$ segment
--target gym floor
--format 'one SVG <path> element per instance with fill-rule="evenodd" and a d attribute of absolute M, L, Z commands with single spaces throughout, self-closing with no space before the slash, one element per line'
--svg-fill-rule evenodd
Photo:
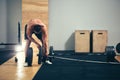
<path fill-rule="evenodd" d="M 24 52 L 18 52 L 18 53 L 16 53 L 16 55 L 1 65 L 0 65 L 0 71 L 1 73 L 0 73 L 0 80 L 32 80 L 38 72 L 40 72 L 40 68 L 42 70 L 42 67 L 43 67 L 43 69 L 44 71 L 43 71 L 44 73 L 47 74 L 47 73 L 45 73 L 46 72 L 46 70 L 44 70 L 45 69 L 45 66 L 43 66 L 41 67 L 42 66 L 37 64 L 37 61 L 38 61 L 38 57 L 36 56 L 37 55 L 37 52 L 34 52 L 34 55 L 33 55 L 33 64 L 32 64 L 32 67 L 24 67 L 23 64 L 24 63 Z M 68 64 L 68 65 L 71 65 L 69 64 L 70 62 L 69 63 L 66 63 L 64 64 L 63 63 L 61 64 L 62 65 L 61 68 L 60 68 L 60 66 L 58 66 L 56 68 L 58 67 L 59 69 L 64 69 L 65 68 L 65 70 L 70 68 L 65 67 L 63 65 L 67 65 Z M 15 62 L 15 57 L 17 57 L 18 58 L 18 62 L 17 63 Z M 120 56 L 117 56 L 116 59 L 120 60 Z M 84 68 L 81 65 L 83 65 L 83 62 L 78 68 L 82 67 L 81 68 Z M 74 68 L 75 66 L 74 64 L 72 66 L 74 66 L 74 67 L 71 67 L 72 69 L 76 69 Z M 81 58 L 84 57 L 84 58 L 87 58 L 87 56 L 85 57 L 84 55 Z M 47 70 L 47 71 L 49 71 L 48 74 L 49 74 L 49 72 L 51 72 L 50 70 Z M 37 76 L 42 76 L 43 74 L 40 75 L 37 75 Z M 60 60 L 59 63 L 64 60 Z M 51 67 L 51 66 L 48 66 L 47 68 Z M 96 56 L 99 56 L 100 59 L 101 59 L 99 55 Z M 84 63 L 84 65 L 88 65 Z M 62 56 L 65 57 L 65 55 Z M 66 55 L 66 56 L 69 56 L 69 55 Z M 59 65 L 58 62 L 56 64 L 58 64 Z M 90 66 L 90 63 L 89 63 L 89 66 Z M 91 63 L 91 65 L 94 63 Z M 95 68 L 95 65 L 94 65 L 94 68 Z M 114 72 L 114 73 L 117 73 L 117 72 Z M 80 75 L 78 76 L 78 79 Z M 92 68 L 92 66 L 90 68 Z M 58 69 L 56 71 L 58 71 Z M 50 74 L 51 76 L 52 74 Z M 67 76 L 69 76 L 68 74 Z M 79 56 L 76 56 L 79 57 Z M 109 68 L 109 65 L 108 68 Z M 52 68 L 55 69 L 55 68 Z M 114 69 L 117 70 L 117 69 Z M 61 70 L 64 71 L 64 70 Z M 62 76 L 62 73 L 61 73 Z M 34 79 L 37 80 L 37 79 Z M 54 66 L 55 64 L 53 66 Z M 86 67 L 88 67 L 86 66 Z M 120 70 L 118 69 L 118 70 Z M 52 71 L 52 72 L 54 72 Z M 98 71 L 98 72 L 100 72 Z M 86 72 L 86 73 L 88 73 Z M 96 73 L 96 74 L 98 74 Z M 42 77 L 42 78 L 44 78 Z M 75 56 L 74 56 L 75 57 Z M 89 58 L 90 58 L 90 57 Z M 93 58 L 92 58 L 93 59 Z M 66 62 L 66 61 L 65 61 Z M 78 64 L 77 64 L 78 65 Z M 77 66 L 76 66 L 77 67 Z M 98 68 L 98 67 L 97 67 Z M 71 71 L 71 70 L 70 70 Z M 81 71 L 80 71 L 81 72 Z M 72 73 L 72 72 L 71 72 Z M 59 73 L 58 74 L 59 74 Z M 40 78 L 40 77 L 39 77 Z M 112 79 L 111 80 L 112 80 Z"/>
<path fill-rule="evenodd" d="M 100 68 L 100 65 L 88 64 L 83 63 L 81 64 L 75 63 L 75 65 L 71 65 L 72 61 L 71 62 L 63 60 L 54 61 L 55 63 L 55 64 L 49 67 L 48 66 L 44 65 L 41 67 L 41 65 L 38 65 L 37 62 L 38 59 L 35 53 L 33 56 L 33 66 L 31 67 L 25 67 L 23 66 L 24 60 L 24 52 L 20 52 L 16 54 L 16 56 L 13 57 L 4 63 L 0 65 L 0 80 L 31 80 L 35 77 L 36 78 L 38 76 L 39 76 L 40 79 L 45 80 L 45 79 L 41 79 L 44 77 L 40 77 L 42 73 L 39 74 L 39 75 L 35 75 L 37 74 L 37 72 L 42 72 L 39 70 L 41 69 L 43 73 L 44 74 L 49 74 L 47 75 L 48 76 L 44 75 L 46 77 L 43 78 L 48 78 L 49 76 L 52 78 L 46 80 L 54 80 L 56 78 L 58 79 L 56 80 L 63 79 L 65 75 L 65 78 L 70 78 L 70 79 L 66 79 L 64 80 L 69 80 L 71 79 L 76 80 L 75 78 L 75 74 L 71 71 L 78 72 L 78 76 L 76 75 L 76 77 L 80 76 L 83 78 L 79 79 L 80 80 L 95 80 L 99 80 L 95 78 L 97 77 L 92 77 L 91 79 L 92 74 L 96 76 L 101 80 L 100 76 L 101 75 L 97 75 L 97 72 L 100 74 L 102 74 L 104 73 L 99 73 L 99 72 L 103 72 L 111 75 L 107 75 L 112 78 L 110 80 L 118 80 L 114 78 L 120 78 L 119 75 L 120 69 L 118 66 L 117 69 L 111 68 L 117 66 L 110 66 L 102 65 Z M 22 5 L 22 18 L 23 16 L 22 25 L 22 29 L 24 29 L 24 25 L 29 21 L 27 20 L 38 17 L 38 14 L 40 17 L 47 26 L 48 24 L 48 0 L 33 0 L 28 2 L 28 0 L 23 0 Z M 120 56 L 116 56 L 115 58 L 120 62 Z M 15 58 L 17 55 L 18 61 L 19 62 L 15 63 Z M 97 71 L 96 70 L 96 69 L 100 69 L 100 71 Z M 37 10 L 37 13 L 33 12 L 36 10 Z M 101 71 L 101 67 L 103 66 L 103 69 Z M 46 66 L 47 68 L 47 70 L 45 72 Z M 105 71 L 105 69 L 108 70 L 108 72 Z M 111 69 L 114 70 L 112 73 Z M 118 74 L 115 76 L 114 76 L 115 74 L 114 73 Z M 109 79 L 103 79 L 102 80 L 107 80 Z M 42 6 L 37 6 L 39 4 Z M 103 76 L 103 75 L 101 76 L 105 78 L 107 78 Z M 51 76 L 54 76 L 54 77 L 53 79 Z M 38 1 L 37 5 L 36 2 L 36 1 Z M 63 63 L 65 63 L 65 66 L 64 64 L 60 64 Z M 79 74 L 79 72 L 80 72 L 82 73 Z M 113 76 L 114 79 L 112 79 Z M 39 80 L 38 79 L 34 79 L 37 80 Z M 27 9 L 28 6 L 28 11 Z M 34 6 L 34 11 L 33 9 Z M 39 13 L 38 11 L 39 8 Z M 27 14 L 30 13 L 32 14 Z M 1 58 L 1 53 L 0 56 Z M 91 71 L 92 70 L 93 70 L 95 71 Z M 1 63 L 1 59 L 0 61 Z M 58 63 L 59 61 L 60 63 Z M 74 76 L 72 75 L 74 74 Z M 56 75 L 55 77 L 54 75 Z M 88 79 L 87 77 L 88 75 Z M 44 5 L 41 5 L 42 4 Z M 58 67 L 55 67 L 56 66 Z M 57 70 L 54 70 L 55 69 Z M 54 71 L 51 71 L 52 70 Z M 80 75 L 81 74 L 83 75 Z M 105 66 L 105 68 L 104 67 Z"/>
<path fill-rule="evenodd" d="M 33 66 L 31 67 L 25 67 L 23 66 L 24 60 L 24 52 L 18 52 L 16 55 L 1 65 L 0 66 L 0 80 L 32 80 L 32 79 L 38 70 L 41 66 L 42 65 L 38 65 L 37 62 L 38 59 L 36 55 L 38 54 L 34 54 L 33 57 Z M 18 59 L 18 61 L 19 62 L 15 63 L 15 57 L 19 58 Z"/>
<path fill-rule="evenodd" d="M 25 67 L 23 66 L 24 60 L 24 52 L 20 52 L 18 53 L 17 53 L 18 63 L 15 63 L 15 56 L 10 59 L 2 64 L 0 66 L 0 80 L 32 80 L 32 79 L 38 70 L 38 69 L 42 66 L 37 64 L 38 57 L 36 55 L 38 54 L 34 54 L 33 57 L 33 66 L 31 67 Z M 48 25 L 48 0 L 22 0 L 22 19 L 23 17 L 22 22 L 22 26 L 21 30 L 22 28 L 21 34 L 22 32 L 22 39 L 23 39 L 22 41 L 23 45 L 25 41 L 24 40 L 24 27 L 25 25 L 30 19 L 35 18 L 41 18 L 46 25 Z M 0 51 L 0 57 L 1 59 L 1 54 L 4 54 L 4 52 L 1 53 Z M 4 61 L 0 59 L 0 64 L 1 62 L 2 61 Z M 35 12 L 36 10 L 37 12 L 37 13 Z M 32 14 L 27 14 L 30 13 Z M 5 0 L 4 2 L 6 2 Z M 39 8 L 39 12 L 38 10 Z"/>

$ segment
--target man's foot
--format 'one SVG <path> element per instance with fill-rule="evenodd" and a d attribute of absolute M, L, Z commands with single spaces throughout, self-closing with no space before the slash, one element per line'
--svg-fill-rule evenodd
<path fill-rule="evenodd" d="M 46 60 L 45 63 L 47 64 L 51 64 L 53 63 L 48 60 Z"/>
<path fill-rule="evenodd" d="M 26 61 L 24 64 L 24 67 L 29 67 L 33 65 L 29 65 Z"/>
<path fill-rule="evenodd" d="M 26 61 L 24 64 L 24 67 L 27 67 L 28 65 L 28 63 Z"/>

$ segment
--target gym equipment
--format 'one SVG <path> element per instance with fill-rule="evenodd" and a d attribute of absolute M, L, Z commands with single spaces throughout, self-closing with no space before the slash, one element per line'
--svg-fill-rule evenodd
<path fill-rule="evenodd" d="M 18 60 L 17 57 L 15 57 L 15 61 L 17 64 Z"/>
<path fill-rule="evenodd" d="M 53 50 L 53 46 L 50 46 L 49 53 L 49 55 L 54 55 Z"/>
<path fill-rule="evenodd" d="M 44 52 L 45 54 L 45 50 L 43 46 L 39 49 L 39 53 L 37 54 L 38 58 L 38 64 L 41 64 L 42 60 L 44 63 L 44 59 L 45 57 L 43 55 Z M 53 50 L 53 46 L 50 46 L 49 50 L 49 54 L 48 58 L 50 61 L 51 62 L 52 62 L 52 58 L 54 58 L 53 55 L 54 55 Z"/>
<path fill-rule="evenodd" d="M 53 46 L 50 46 L 49 51 L 49 59 L 52 63 L 52 59 L 56 58 L 68 60 L 77 61 L 87 62 L 96 63 L 100 63 L 113 64 L 120 64 L 120 63 L 116 62 L 115 61 L 115 57 L 116 55 L 114 46 L 106 46 L 105 50 L 105 54 L 107 57 L 106 58 L 106 62 L 99 61 L 85 60 L 74 59 L 70 58 L 60 57 L 54 55 L 53 50 Z M 117 52 L 119 52 L 120 50 L 120 43 L 118 43 L 116 47 Z M 41 55 L 40 54 L 39 60 L 43 58 L 40 58 L 43 56 Z M 42 55 L 42 50 L 40 52 Z"/>
<path fill-rule="evenodd" d="M 28 66 L 32 66 L 33 55 L 33 51 L 32 47 L 29 47 L 27 53 L 27 58 Z M 43 46 L 39 49 L 39 53 L 37 54 L 38 58 L 38 64 L 42 64 L 41 63 L 43 60 L 44 59 L 43 54 L 45 51 L 45 50 Z M 49 50 L 51 51 L 49 51 L 52 56 L 53 54 L 53 47 L 51 46 Z M 53 55 L 51 58 L 49 55 L 48 60 L 49 58 L 51 62 L 52 61 Z M 15 57 L 15 61 L 17 64 L 18 61 L 17 57 Z"/>
<path fill-rule="evenodd" d="M 53 51 L 53 46 L 50 46 L 49 51 L 49 56 L 48 57 L 51 62 L 53 62 L 51 61 L 55 58 L 67 60 L 73 61 L 84 62 L 95 63 L 108 64 L 120 64 L 120 63 L 116 62 L 115 61 L 115 57 L 117 54 L 116 55 L 114 46 L 106 46 L 105 51 L 105 55 L 107 56 L 106 59 L 106 63 L 105 61 L 103 62 L 104 61 L 99 61 L 85 60 L 74 59 L 65 57 L 54 56 L 56 55 L 53 53 L 54 49 Z M 43 57 L 44 49 L 43 45 L 40 49 L 38 55 L 37 53 L 38 59 L 38 64 L 41 64 Z M 32 62 L 33 52 L 32 48 L 29 48 L 28 53 L 28 64 L 31 65 L 32 65 Z M 116 49 L 118 52 L 120 49 L 120 47 L 119 49 L 120 45 L 120 44 L 117 44 Z"/>
<path fill-rule="evenodd" d="M 107 62 L 114 62 L 115 60 L 115 58 L 114 58 L 116 55 L 114 46 L 107 46 L 106 45 L 105 52 L 107 56 Z"/>
<path fill-rule="evenodd" d="M 18 43 L 21 44 L 21 33 L 20 22 L 18 22 Z"/>
<path fill-rule="evenodd" d="M 93 63 L 106 64 L 120 64 L 120 63 L 116 62 L 109 62 L 97 61 L 87 60 L 83 60 L 70 58 L 60 57 L 54 56 L 54 58 L 56 58 L 66 60 L 73 61 L 82 62 Z"/>
<path fill-rule="evenodd" d="M 52 59 L 56 58 L 64 60 L 68 60 L 72 61 L 83 62 L 95 63 L 108 64 L 120 64 L 120 63 L 116 62 L 115 63 L 115 58 L 114 58 L 116 55 L 114 46 L 106 46 L 105 52 L 106 50 L 105 54 L 107 57 L 106 62 L 104 61 L 105 62 L 101 61 L 98 61 L 86 60 L 75 59 L 71 58 L 63 57 L 55 56 L 53 52 L 53 47 L 49 48 L 51 49 L 50 53 L 51 52 L 49 56 L 51 59 L 51 63 L 52 61 Z"/>
<path fill-rule="evenodd" d="M 53 47 L 54 46 L 50 46 L 49 51 L 49 56 L 50 54 L 49 59 L 51 63 L 53 58 L 54 58 Z M 51 58 L 51 56 L 52 56 L 52 57 Z"/>
<path fill-rule="evenodd" d="M 117 53 L 120 53 L 120 43 L 119 43 L 116 45 L 116 49 Z"/>
<path fill-rule="evenodd" d="M 29 48 L 27 52 L 27 58 L 28 66 L 32 66 L 33 55 L 33 51 L 32 47 L 29 47 Z"/>
<path fill-rule="evenodd" d="M 28 66 L 32 66 L 33 55 L 33 51 L 32 47 L 29 47 L 27 53 L 27 58 Z M 18 62 L 18 58 L 16 56 L 15 58 L 15 62 L 17 63 Z"/>

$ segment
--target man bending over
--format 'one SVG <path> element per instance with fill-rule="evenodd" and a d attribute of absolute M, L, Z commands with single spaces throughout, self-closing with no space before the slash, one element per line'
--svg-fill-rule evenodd
<path fill-rule="evenodd" d="M 45 52 L 43 55 L 43 62 L 47 63 L 48 64 L 52 64 L 48 59 L 47 61 L 48 55 L 48 33 L 46 25 L 39 19 L 33 19 L 31 20 L 26 24 L 25 29 L 25 38 L 26 42 L 25 51 L 25 62 L 24 66 L 30 66 L 32 65 L 28 65 L 27 58 L 28 60 L 27 53 L 28 49 L 31 43 L 31 42 L 35 43 L 38 49 L 39 49 L 43 46 L 44 46 Z M 40 41 L 35 40 L 32 36 L 32 34 L 35 34 L 36 36 L 39 40 Z"/>

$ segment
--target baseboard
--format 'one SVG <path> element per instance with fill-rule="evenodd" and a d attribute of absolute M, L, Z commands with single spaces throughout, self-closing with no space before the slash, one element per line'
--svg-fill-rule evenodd
<path fill-rule="evenodd" d="M 0 48 L 0 52 L 4 52 L 8 51 L 13 52 L 16 50 L 12 49 Z"/>
<path fill-rule="evenodd" d="M 73 50 L 55 50 L 52 52 L 59 52 L 57 53 L 62 52 L 60 53 L 65 52 L 76 52 Z"/>

